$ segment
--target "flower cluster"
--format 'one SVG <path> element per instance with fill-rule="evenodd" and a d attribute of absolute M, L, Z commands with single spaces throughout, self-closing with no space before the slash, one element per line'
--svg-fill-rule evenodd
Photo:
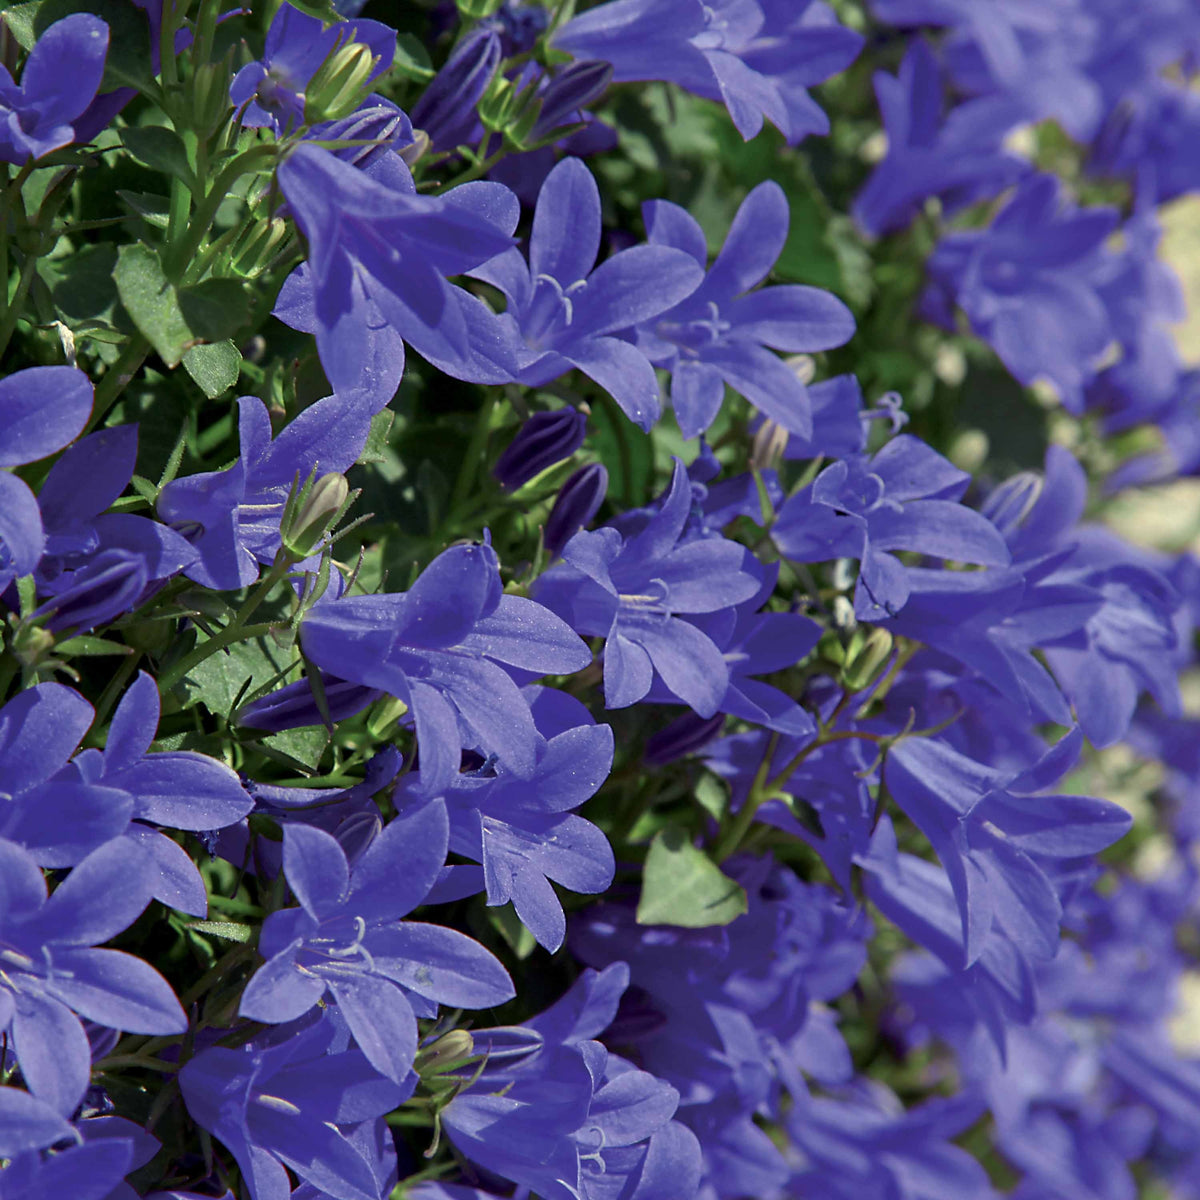
<path fill-rule="evenodd" d="M 1197 786 L 1195 492 L 1167 493 L 1190 525 L 1146 530 L 1144 486 L 1200 471 L 1200 414 L 1181 281 L 1161 254 L 1166 204 L 1200 188 L 1192 142 L 1200 17 L 1185 0 L 844 0 L 464 0 L 416 6 L 398 32 L 386 4 L 135 3 L 16 5 L 0 17 L 0 278 L 0 873 L 0 1199 L 5 1200 L 989 1200 L 1200 1196 L 1200 1056 L 1189 1020 L 1200 951 Z"/>

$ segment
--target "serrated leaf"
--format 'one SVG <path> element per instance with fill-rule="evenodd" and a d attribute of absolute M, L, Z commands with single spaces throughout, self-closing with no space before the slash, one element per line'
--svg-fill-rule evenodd
<path fill-rule="evenodd" d="M 652 842 L 645 862 L 642 889 L 636 916 L 637 923 L 643 925 L 664 924 L 692 928 L 726 925 L 748 911 L 746 891 L 721 871 L 702 850 L 693 845 L 685 830 L 673 826 L 660 831 Z"/>
<path fill-rule="evenodd" d="M 192 180 L 192 170 L 183 141 L 175 131 L 163 126 L 130 126 L 121 130 L 121 139 L 124 146 L 136 160 L 153 169 L 188 180 Z"/>
<path fill-rule="evenodd" d="M 320 761 L 329 742 L 329 732 L 322 726 L 310 726 L 285 731 L 263 738 L 264 744 L 286 754 L 296 761 L 311 769 L 315 769 Z"/>
<path fill-rule="evenodd" d="M 182 363 L 189 375 L 209 399 L 216 399 L 236 384 L 239 378 L 242 356 L 232 341 L 227 340 L 194 346 L 183 355 Z"/>
<path fill-rule="evenodd" d="M 137 243 L 120 247 L 113 275 L 121 301 L 133 322 L 150 343 L 168 367 L 175 367 L 195 339 L 181 311 L 175 289 L 165 278 L 157 253 L 151 247 Z"/>
<path fill-rule="evenodd" d="M 217 342 L 228 338 L 250 320 L 250 298 L 241 281 L 227 278 L 214 278 L 178 289 L 178 302 L 185 320 L 194 337 L 205 342 Z"/>

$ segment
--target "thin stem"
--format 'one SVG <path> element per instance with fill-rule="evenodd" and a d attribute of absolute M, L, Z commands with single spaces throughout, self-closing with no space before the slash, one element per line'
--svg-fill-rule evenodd
<path fill-rule="evenodd" d="M 0 357 L 4 354 L 14 332 L 18 320 L 22 313 L 25 301 L 35 276 L 38 256 L 31 253 L 25 257 L 17 287 L 12 299 L 0 320 Z"/>
<path fill-rule="evenodd" d="M 151 350 L 149 342 L 139 334 L 135 334 L 126 344 L 118 358 L 106 371 L 95 390 L 92 414 L 83 433 L 90 432 L 103 418 L 135 376 Z"/>
<path fill-rule="evenodd" d="M 774 789 L 767 785 L 771 762 L 780 738 L 779 733 L 772 733 L 764 756 L 745 802 L 717 843 L 714 853 L 717 863 L 723 862 L 735 852 L 754 821 L 758 810 L 770 797 Z"/>

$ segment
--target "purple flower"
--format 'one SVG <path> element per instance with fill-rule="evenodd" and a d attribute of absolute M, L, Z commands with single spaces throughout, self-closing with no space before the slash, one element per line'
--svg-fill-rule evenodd
<path fill-rule="evenodd" d="M 611 527 L 577 533 L 561 551 L 565 563 L 546 573 L 536 584 L 535 596 L 553 610 L 562 614 L 580 634 L 605 637 L 604 678 L 606 706 L 616 708 L 632 705 L 649 693 L 656 671 L 669 691 L 705 718 L 715 714 L 729 689 L 730 672 L 721 651 L 708 635 L 681 616 L 719 613 L 756 595 L 762 579 L 757 563 L 742 546 L 719 537 L 682 540 L 692 508 L 692 487 L 681 462 L 676 458 L 672 481 L 657 512 L 639 531 L 626 537 Z"/>
<path fill-rule="evenodd" d="M 320 474 L 345 471 L 355 462 L 365 443 L 375 408 L 365 393 L 325 397 L 300 413 L 273 441 L 268 410 L 256 396 L 239 398 L 240 456 L 234 465 L 222 471 L 201 473 L 174 480 L 163 488 L 158 498 L 158 514 L 189 537 L 200 559 L 185 569 L 188 577 L 205 586 L 220 590 L 243 588 L 258 577 L 260 564 L 271 565 L 281 545 L 280 521 L 296 476 L 302 484 L 314 469 Z"/>
<path fill-rule="evenodd" d="M 198 552 L 179 534 L 163 524 L 130 514 L 105 512 L 127 486 L 134 470 L 137 448 L 137 426 L 126 425 L 100 430 L 70 447 L 50 470 L 37 496 L 46 535 L 46 546 L 35 575 L 39 595 L 48 597 L 35 614 L 45 617 L 49 629 L 87 629 L 106 622 L 140 604 L 161 583 L 195 560 Z"/>
<path fill-rule="evenodd" d="M 68 367 L 38 367 L 19 371 L 0 380 L 0 468 L 18 466 L 35 462 L 63 448 L 77 437 L 86 424 L 92 408 L 93 388 L 84 372 Z M 15 578 L 31 573 L 36 568 L 45 547 L 45 534 L 39 504 L 27 484 L 11 473 L 0 470 L 0 592 Z"/>
<path fill-rule="evenodd" d="M 594 824 L 572 813 L 598 790 L 610 772 L 613 756 L 613 731 L 606 725 L 596 725 L 580 702 L 552 689 L 531 689 L 531 710 L 538 725 L 537 766 L 527 780 L 495 766 L 458 774 L 443 795 L 450 821 L 449 850 L 482 864 L 488 905 L 502 905 L 511 900 L 520 920 L 551 953 L 561 947 L 567 927 L 562 907 L 549 879 L 580 893 L 601 893 L 611 885 L 616 865 L 606 837 Z M 420 771 L 409 777 L 417 781 L 416 792 L 420 794 Z"/>
<path fill-rule="evenodd" d="M 230 98 L 235 107 L 247 106 L 242 121 L 244 125 L 273 127 L 277 133 L 305 124 L 305 89 L 324 62 L 334 52 L 355 43 L 365 45 L 374 60 L 372 68 L 362 81 L 364 85 L 390 68 L 395 52 L 395 31 L 382 23 L 363 19 L 335 22 L 326 29 L 319 19 L 285 3 L 278 10 L 267 33 L 263 59 L 242 67 L 230 84 Z"/>
<path fill-rule="evenodd" d="M 994 923 L 1030 958 L 1051 959 L 1057 951 L 1062 910 L 1049 861 L 1092 856 L 1122 837 L 1132 823 L 1128 812 L 1113 803 L 1088 797 L 1041 794 L 1070 768 L 1080 749 L 1082 736 L 1074 730 L 1025 773 L 1006 772 L 975 762 L 933 738 L 905 738 L 888 753 L 884 779 L 893 798 L 931 842 L 949 876 L 961 916 L 964 954 L 961 966 L 970 967 L 981 955 Z"/>
<path fill-rule="evenodd" d="M 787 197 L 778 185 L 769 181 L 754 188 L 739 208 L 722 249 L 700 286 L 673 308 L 639 324 L 639 346 L 655 364 L 672 371 L 672 401 L 683 437 L 692 438 L 706 431 L 718 415 L 727 383 L 788 432 L 811 438 L 813 430 L 812 408 L 800 377 L 770 350 L 814 352 L 842 345 L 854 334 L 854 319 L 842 301 L 820 289 L 795 285 L 771 287 L 751 292 L 767 276 L 782 251 L 789 226 Z M 651 201 L 642 208 L 650 244 L 683 250 L 703 269 L 707 262 L 707 242 L 701 227 L 683 208 L 666 201 Z"/>
<path fill-rule="evenodd" d="M 84 1094 L 91 1072 L 91 1050 L 79 1016 L 129 1032 L 164 1035 L 183 1033 L 188 1022 L 167 982 L 148 964 L 123 951 L 92 949 L 126 929 L 142 911 L 153 888 L 147 863 L 130 855 L 122 840 L 105 843 L 81 861 L 48 899 L 45 879 L 34 858 L 12 842 L 0 841 L 0 937 L 4 966 L 0 976 L 0 1028 L 9 1032 L 23 1078 L 30 1091 L 64 1115 L 73 1112 Z"/>
<path fill-rule="evenodd" d="M 75 141 L 74 123 L 84 114 L 95 98 L 102 79 L 109 40 L 108 24 L 89 13 L 76 13 L 52 24 L 43 32 L 27 58 L 20 85 L 15 84 L 7 68 L 0 64 L 0 160 L 20 164 L 31 158 L 38 159 Z"/>
<path fill-rule="evenodd" d="M 515 378 L 530 386 L 542 386 L 576 366 L 607 391 L 640 428 L 647 432 L 660 416 L 661 400 L 653 368 L 641 350 L 614 335 L 656 316 L 694 291 L 702 278 L 702 269 L 684 252 L 665 246 L 637 246 L 617 253 L 595 268 L 601 237 L 600 193 L 590 171 L 577 159 L 567 158 L 549 173 L 539 193 L 530 240 L 528 263 L 514 247 L 469 273 L 497 287 L 508 299 L 508 309 L 502 319 L 516 348 L 518 368 Z"/>
<path fill-rule="evenodd" d="M 780 510 L 771 536 L 785 557 L 804 562 L 852 556 L 861 562 L 855 593 L 855 614 L 864 621 L 896 615 L 907 605 L 912 586 L 910 571 L 890 552 L 908 550 L 951 560 L 994 566 L 1006 566 L 1011 559 L 1002 537 L 986 518 L 957 502 L 970 478 L 915 437 L 900 434 L 873 456 L 855 455 L 827 467 L 812 484 L 790 497 Z"/>
<path fill-rule="evenodd" d="M 77 863 L 92 850 L 127 830 L 133 810 L 133 798 L 122 790 L 83 779 L 68 761 L 91 724 L 94 714 L 92 707 L 73 690 L 55 683 L 41 683 L 18 693 L 0 711 L 0 776 L 4 781 L 4 801 L 0 808 L 0 837 L 21 845 L 41 866 L 64 867 Z"/>
<path fill-rule="evenodd" d="M 297 1019 L 330 992 L 367 1061 L 398 1085 L 406 1081 L 417 1049 L 417 1016 L 435 1016 L 438 1002 L 466 1008 L 484 1008 L 510 1000 L 514 994 L 508 974 L 493 956 L 466 936 L 448 928 L 400 920 L 424 901 L 444 865 L 448 838 L 447 812 L 440 801 L 433 801 L 410 815 L 395 818 L 352 864 L 337 839 L 317 828 L 291 823 L 284 828 L 283 869 L 300 906 L 271 913 L 263 926 L 258 948 L 267 960 L 246 986 L 239 1014 L 274 1025 Z"/>
<path fill-rule="evenodd" d="M 1022 159 L 1003 152 L 1000 145 L 1012 122 L 1002 119 L 989 128 L 988 120 L 994 113 L 992 106 L 968 102 L 957 107 L 942 121 L 942 78 L 939 66 L 924 40 L 914 38 L 895 77 L 882 72 L 875 73 L 874 84 L 887 138 L 888 152 L 854 202 L 853 213 L 859 225 L 875 237 L 907 226 L 918 212 L 925 198 L 940 196 L 947 212 L 1001 192 L 1030 168 Z"/>
<path fill-rule="evenodd" d="M 720 0 L 706 5 L 697 0 L 612 0 L 571 19 L 554 34 L 553 45 L 581 59 L 596 59 L 613 64 L 615 81 L 664 80 L 711 99 L 724 102 L 740 134 L 749 140 L 760 131 L 765 116 L 794 144 L 811 133 L 828 133 L 829 121 L 805 90 L 847 67 L 861 49 L 862 37 L 839 25 L 827 5 L 806 0 Z"/>
<path fill-rule="evenodd" d="M 952 233 L 943 238 L 928 263 L 931 282 L 922 303 L 927 317 L 953 329 L 955 304 L 967 315 L 975 332 L 991 346 L 1016 379 L 1027 386 L 1042 377 L 1056 387 L 1066 408 L 1075 413 L 1082 411 L 1084 389 L 1112 337 L 1111 320 L 1097 289 L 1103 242 L 1116 227 L 1119 214 L 1110 207 L 1076 208 L 1064 200 L 1059 181 L 1052 175 L 1036 174 L 1025 179 L 988 229 Z"/>
<path fill-rule="evenodd" d="M 278 169 L 277 176 L 294 218 L 309 246 L 308 262 L 292 273 L 281 292 L 275 312 L 290 325 L 315 334 L 322 364 L 335 391 L 368 390 L 377 409 L 391 400 L 403 372 L 405 341 L 453 377 L 484 383 L 509 382 L 513 376 L 512 352 L 495 316 L 480 299 L 446 283 L 446 277 L 464 273 L 509 247 L 519 215 L 518 200 L 502 185 L 484 182 L 467 184 L 439 197 L 418 195 L 405 165 L 398 159 L 391 165 L 397 180 L 388 187 L 316 146 L 300 145 Z"/>
<path fill-rule="evenodd" d="M 479 24 L 459 41 L 449 59 L 429 84 L 412 109 L 413 125 L 427 134 L 434 151 L 452 151 L 460 145 L 473 141 L 480 122 L 475 108 L 494 77 L 502 57 L 501 39 L 497 31 L 486 24 Z"/>
<path fill-rule="evenodd" d="M 435 558 L 407 593 L 348 597 L 319 604 L 302 620 L 300 635 L 305 655 L 318 667 L 350 682 L 388 692 L 406 703 L 414 716 L 422 778 L 430 794 L 446 786 L 458 770 L 464 748 L 492 755 L 521 778 L 530 778 L 536 767 L 537 735 L 527 701 L 505 666 L 539 674 L 575 672 L 590 664 L 591 655 L 583 643 L 561 619 L 533 600 L 502 594 L 496 553 L 488 546 L 456 546 Z"/>
<path fill-rule="evenodd" d="M 559 556 L 564 545 L 578 532 L 592 520 L 603 503 L 608 487 L 608 471 L 601 463 L 592 463 L 575 472 L 563 485 L 547 519 L 544 530 L 544 544 L 547 554 L 553 558 Z"/>
<path fill-rule="evenodd" d="M 201 1051 L 186 1063 L 178 1076 L 183 1097 L 192 1118 L 226 1145 L 237 1161 L 252 1200 L 286 1200 L 293 1193 L 287 1169 L 335 1200 L 379 1200 L 382 1190 L 375 1159 L 344 1127 L 374 1126 L 380 1117 L 400 1104 L 411 1092 L 378 1074 L 358 1049 L 347 1049 L 332 1014 L 325 1017 L 269 1030 L 234 1050 L 216 1046 Z"/>
<path fill-rule="evenodd" d="M 121 834 L 130 861 L 145 860 L 154 898 L 167 905 L 198 916 L 207 914 L 207 895 L 204 883 L 190 855 L 175 841 L 160 832 L 159 827 L 197 832 L 220 830 L 244 818 L 254 805 L 233 771 L 223 763 L 190 750 L 148 754 L 157 731 L 161 704 L 155 682 L 142 671 L 114 711 L 104 751 L 89 749 L 80 753 L 70 765 L 79 781 L 121 790 L 132 798 L 131 825 Z M 58 777 L 69 777 L 66 768 Z"/>
<path fill-rule="evenodd" d="M 634 1200 L 689 1200 L 697 1194 L 701 1166 L 699 1145 L 689 1131 L 671 1120 L 680 1097 L 674 1088 L 607 1051 L 595 1038 L 611 1024 L 630 975 L 624 964 L 616 963 L 603 972 L 586 971 L 554 1006 L 519 1027 L 479 1030 L 474 1045 L 487 1055 L 483 1071 L 458 1093 L 441 1114 L 444 1126 L 458 1153 L 487 1171 L 531 1189 L 548 1200 L 606 1200 L 617 1195 Z M 473 1196 L 469 1191 L 420 1188 L 413 1200 Z"/>

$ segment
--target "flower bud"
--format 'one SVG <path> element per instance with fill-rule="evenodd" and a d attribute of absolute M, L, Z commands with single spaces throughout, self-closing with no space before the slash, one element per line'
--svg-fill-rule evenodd
<path fill-rule="evenodd" d="M 239 709 L 236 720 L 241 725 L 270 732 L 280 732 L 302 727 L 320 725 L 324 720 L 314 695 L 310 681 L 306 678 L 287 685 Z M 380 698 L 382 693 L 362 685 L 341 680 L 321 672 L 321 681 L 330 717 L 335 723 L 355 715 Z"/>
<path fill-rule="evenodd" d="M 329 473 L 319 478 L 305 496 L 302 492 L 294 511 L 281 527 L 282 543 L 291 554 L 302 560 L 312 554 L 330 528 L 342 513 L 349 497 L 349 486 L 344 476 L 337 473 Z"/>
<path fill-rule="evenodd" d="M 842 677 L 847 687 L 853 691 L 861 691 L 875 684 L 885 671 L 894 646 L 893 636 L 887 629 L 875 628 L 865 637 L 860 629 L 854 636 L 842 670 Z"/>
<path fill-rule="evenodd" d="M 530 417 L 493 467 L 493 475 L 507 491 L 516 490 L 550 467 L 570 457 L 584 442 L 587 417 L 575 408 L 568 407 L 552 412 L 539 412 Z"/>
<path fill-rule="evenodd" d="M 414 1064 L 417 1071 L 422 1076 L 440 1073 L 462 1063 L 474 1055 L 474 1042 L 469 1032 L 463 1028 L 448 1032 L 420 1051 Z"/>
<path fill-rule="evenodd" d="M 543 95 L 541 111 L 531 134 L 531 141 L 540 141 L 558 128 L 571 122 L 578 111 L 587 107 L 606 91 L 612 79 L 613 69 L 609 63 L 593 61 L 575 62 L 550 82 Z"/>
<path fill-rule="evenodd" d="M 305 120 L 310 124 L 343 118 L 351 114 L 363 103 L 370 91 L 370 80 L 377 60 L 367 45 L 357 42 L 351 42 L 333 50 L 314 74 L 305 91 Z"/>
<path fill-rule="evenodd" d="M 229 96 L 232 73 L 232 49 L 221 61 L 201 63 L 195 70 L 188 84 L 189 102 L 189 114 L 192 126 L 201 138 L 209 137 L 233 109 Z"/>
<path fill-rule="evenodd" d="M 547 553 L 555 558 L 572 536 L 592 520 L 604 500 L 608 484 L 608 472 L 602 464 L 593 463 L 577 471 L 563 486 L 547 520 L 544 533 L 544 543 Z"/>
<path fill-rule="evenodd" d="M 648 766 L 661 766 L 697 752 L 719 735 L 724 726 L 726 718 L 724 713 L 718 713 L 710 718 L 703 718 L 689 711 L 670 723 L 667 727 L 654 734 L 647 740 L 642 761 Z"/>
<path fill-rule="evenodd" d="M 232 254 L 231 268 L 243 277 L 252 278 L 260 274 L 282 246 L 289 233 L 289 226 L 283 218 L 276 217 L 254 224 L 239 241 Z"/>
<path fill-rule="evenodd" d="M 412 145 L 414 138 L 411 122 L 403 111 L 389 101 L 383 101 L 360 109 L 341 119 L 325 122 L 312 128 L 307 136 L 312 140 L 360 142 L 364 144 L 343 146 L 332 149 L 331 153 L 361 169 L 367 168 L 383 155 L 391 151 L 401 151 Z"/>
<path fill-rule="evenodd" d="M 435 150 L 449 150 L 469 139 L 478 119 L 474 108 L 487 89 L 501 59 L 500 37 L 494 30 L 480 27 L 468 34 L 435 77 L 411 111 L 412 122 L 415 128 L 425 131 Z"/>

